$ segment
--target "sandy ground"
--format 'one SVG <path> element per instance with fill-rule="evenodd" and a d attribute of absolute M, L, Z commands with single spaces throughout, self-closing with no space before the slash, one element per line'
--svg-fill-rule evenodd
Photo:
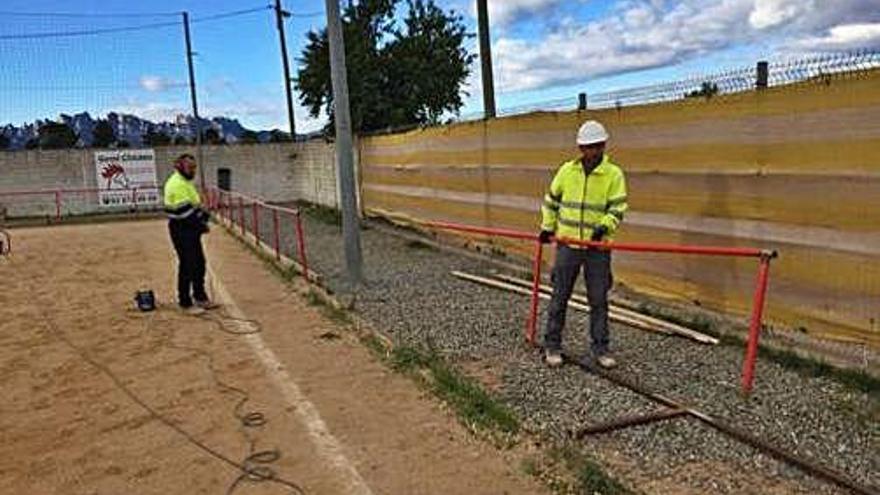
<path fill-rule="evenodd" d="M 4 399 L 0 405 L 0 493 L 65 494 L 231 494 L 297 493 L 294 484 L 308 494 L 465 494 L 542 493 L 542 488 L 524 475 L 513 458 L 470 436 L 449 414 L 405 377 L 392 374 L 351 337 L 321 338 L 336 328 L 225 233 L 215 232 L 206 239 L 213 292 L 226 306 L 210 319 L 182 315 L 173 306 L 174 259 L 163 220 L 13 230 L 15 252 L 0 262 L 0 383 Z M 162 304 L 157 312 L 146 314 L 134 310 L 132 296 L 137 289 L 153 288 Z M 242 477 L 242 465 L 271 469 L 280 480 L 258 482 Z M 228 332 L 253 332 L 255 325 L 216 320 L 220 313 L 258 321 L 261 333 L 240 336 Z M 240 418 L 258 411 L 267 420 L 263 426 L 244 426 Z M 278 452 L 279 458 L 263 465 L 247 458 L 263 451 Z"/>

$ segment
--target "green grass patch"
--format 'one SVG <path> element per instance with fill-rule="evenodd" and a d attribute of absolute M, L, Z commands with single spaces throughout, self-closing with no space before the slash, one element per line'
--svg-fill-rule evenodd
<path fill-rule="evenodd" d="M 432 246 L 421 240 L 414 239 L 406 242 L 406 247 L 411 249 L 418 250 L 434 250 L 433 246 Z"/>
<path fill-rule="evenodd" d="M 342 226 L 342 218 L 341 211 L 335 208 L 309 203 L 298 203 L 307 216 L 313 219 L 325 224 L 338 226 Z"/>
<path fill-rule="evenodd" d="M 880 395 L 880 379 L 873 376 L 863 371 L 837 367 L 815 357 L 803 356 L 791 350 L 774 348 L 762 344 L 759 348 L 759 356 L 780 365 L 784 368 L 808 377 L 818 377 L 832 379 L 850 389 L 872 395 Z M 719 332 L 711 319 L 703 315 L 682 315 L 671 310 L 651 303 L 641 303 L 638 310 L 645 314 L 663 319 L 719 338 L 722 345 L 738 347 L 744 346 L 746 341 L 742 336 Z"/>
<path fill-rule="evenodd" d="M 441 357 L 434 351 L 428 351 L 411 347 L 394 348 L 387 360 L 394 370 L 416 377 L 437 396 L 451 407 L 456 413 L 461 421 L 472 429 L 507 435 L 518 434 L 520 427 L 519 422 L 513 412 L 486 392 L 476 381 L 462 373 Z"/>
<path fill-rule="evenodd" d="M 802 356 L 793 351 L 784 349 L 776 349 L 764 346 L 759 346 L 759 356 L 777 363 L 785 368 L 809 377 L 822 377 L 834 380 L 848 388 L 874 396 L 880 396 L 880 379 L 872 376 L 864 371 L 837 367 L 816 358 Z M 741 338 L 738 345 L 744 345 Z"/>
<path fill-rule="evenodd" d="M 607 473 L 600 464 L 579 450 L 573 444 L 551 449 L 550 456 L 555 462 L 561 462 L 574 474 L 576 481 L 575 493 L 583 494 L 620 495 L 630 495 L 634 493 Z"/>

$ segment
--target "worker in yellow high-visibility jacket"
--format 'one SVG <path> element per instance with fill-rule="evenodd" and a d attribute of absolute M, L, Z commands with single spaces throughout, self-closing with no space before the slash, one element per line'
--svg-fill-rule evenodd
<path fill-rule="evenodd" d="M 549 366 L 562 365 L 561 346 L 567 306 L 581 268 L 584 265 L 588 300 L 590 308 L 590 324 L 591 352 L 600 366 L 608 368 L 615 366 L 617 362 L 609 355 L 608 292 L 612 286 L 611 251 L 567 245 L 566 240 L 610 241 L 618 229 L 627 209 L 627 193 L 623 171 L 605 153 L 605 144 L 609 137 L 604 127 L 597 121 L 587 121 L 579 129 L 576 141 L 582 156 L 563 163 L 558 170 L 544 199 L 542 210 L 541 242 L 548 244 L 555 235 L 558 247 L 553 271 L 551 276 L 554 288 L 549 308 L 545 339 L 545 360 Z"/>
<path fill-rule="evenodd" d="M 169 220 L 169 230 L 172 242 L 179 260 L 177 284 L 178 290 L 178 304 L 185 311 L 191 314 L 197 314 L 216 307 L 210 300 L 205 288 L 206 261 L 200 237 L 209 230 L 208 224 L 209 214 L 202 209 L 200 196 L 193 182 L 197 166 L 195 159 L 191 154 L 182 154 L 175 161 L 175 170 L 164 184 L 164 208 Z"/>

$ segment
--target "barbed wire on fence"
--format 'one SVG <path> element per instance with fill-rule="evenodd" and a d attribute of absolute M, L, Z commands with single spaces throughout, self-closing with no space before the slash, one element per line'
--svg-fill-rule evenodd
<path fill-rule="evenodd" d="M 691 97 L 709 97 L 755 90 L 758 78 L 757 66 L 752 66 L 727 70 L 714 73 L 689 76 L 678 80 L 606 92 L 587 94 L 586 109 L 595 110 L 610 108 L 618 108 L 680 100 Z M 846 52 L 830 53 L 783 61 L 775 61 L 768 63 L 767 87 L 775 87 L 812 81 L 827 85 L 837 78 L 857 77 L 867 71 L 880 68 L 880 52 L 872 49 Z M 501 108 L 498 112 L 499 117 L 541 111 L 569 111 L 579 108 L 579 95 Z M 480 120 L 483 116 L 482 112 L 470 112 L 457 117 L 456 121 Z"/>

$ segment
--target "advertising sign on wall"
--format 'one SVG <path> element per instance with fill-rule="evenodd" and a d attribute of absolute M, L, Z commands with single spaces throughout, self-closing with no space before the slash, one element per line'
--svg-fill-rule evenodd
<path fill-rule="evenodd" d="M 153 205 L 159 203 L 159 189 L 157 185 L 157 179 L 154 149 L 125 149 L 119 150 L 95 151 L 95 160 L 97 180 L 99 191 L 99 204 L 106 207 L 140 205 Z"/>

